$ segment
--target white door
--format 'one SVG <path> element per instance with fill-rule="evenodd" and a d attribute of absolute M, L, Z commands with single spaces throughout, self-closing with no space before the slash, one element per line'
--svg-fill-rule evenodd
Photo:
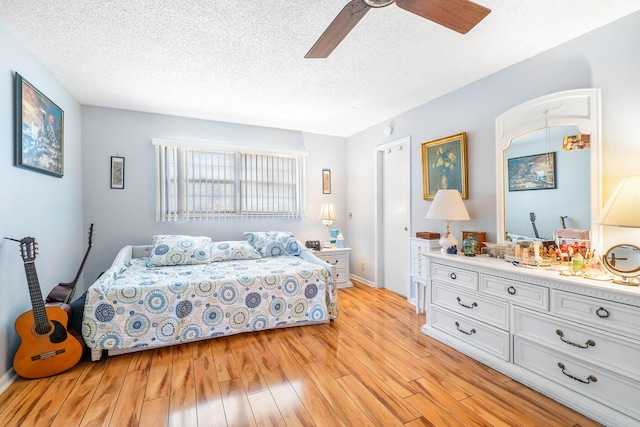
<path fill-rule="evenodd" d="M 381 256 L 382 268 L 382 282 L 380 286 L 408 298 L 410 289 L 409 280 L 410 258 L 410 159 L 410 138 L 405 138 L 385 145 L 381 151 L 382 161 L 378 163 L 382 169 L 382 178 L 379 182 L 379 202 L 381 225 L 380 223 L 381 238 L 377 240 L 379 245 L 378 252 Z"/>

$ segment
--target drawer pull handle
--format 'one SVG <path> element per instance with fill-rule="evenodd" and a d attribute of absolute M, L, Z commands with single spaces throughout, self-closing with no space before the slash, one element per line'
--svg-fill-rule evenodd
<path fill-rule="evenodd" d="M 453 280 L 455 280 L 457 278 L 456 274 L 452 272 L 452 273 L 449 274 L 449 277 Z"/>
<path fill-rule="evenodd" d="M 466 308 L 473 309 L 473 308 L 478 306 L 479 305 L 475 302 L 474 302 L 470 305 L 466 305 L 461 302 L 461 298 L 459 297 L 457 297 L 457 301 L 459 305 Z"/>
<path fill-rule="evenodd" d="M 594 341 L 593 340 L 589 340 L 583 345 L 575 343 L 565 339 L 564 334 L 560 329 L 556 330 L 556 333 L 560 338 L 562 342 L 566 343 L 579 348 L 586 349 L 590 346 L 594 346 L 596 345 Z"/>
<path fill-rule="evenodd" d="M 512 286 L 510 286 L 507 288 L 507 292 L 511 295 L 515 295 L 517 291 L 515 290 L 517 289 Z"/>
<path fill-rule="evenodd" d="M 333 265 L 337 265 L 339 261 L 337 259 L 336 261 L 332 263 L 331 261 L 327 260 L 326 262 Z"/>
<path fill-rule="evenodd" d="M 604 319 L 609 317 L 610 315 L 610 313 L 605 308 L 601 307 L 599 307 L 597 311 L 596 309 L 596 313 L 598 317 Z"/>
<path fill-rule="evenodd" d="M 468 332 L 464 330 L 460 329 L 460 327 L 459 322 L 456 321 L 455 323 L 457 330 L 467 335 L 471 335 L 476 333 L 476 330 L 474 329 L 472 329 Z"/>
<path fill-rule="evenodd" d="M 568 377 L 579 382 L 586 384 L 588 384 L 592 382 L 597 382 L 597 378 L 595 376 L 591 375 L 585 380 L 578 378 L 565 372 L 565 367 L 563 363 L 559 362 L 558 361 L 558 366 L 562 371 L 563 374 Z"/>

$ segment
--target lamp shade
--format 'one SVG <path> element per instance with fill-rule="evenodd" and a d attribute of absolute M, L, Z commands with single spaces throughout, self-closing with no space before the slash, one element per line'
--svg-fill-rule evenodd
<path fill-rule="evenodd" d="M 618 185 L 596 220 L 596 223 L 609 226 L 629 227 L 640 228 L 640 176 L 630 176 L 623 179 Z"/>
<path fill-rule="evenodd" d="M 337 220 L 337 216 L 336 211 L 335 204 L 331 203 L 322 203 L 321 210 L 318 219 L 322 220 L 325 225 L 330 225 L 335 220 Z"/>
<path fill-rule="evenodd" d="M 429 208 L 425 218 L 429 219 L 450 220 L 471 220 L 458 190 L 452 189 L 442 189 L 437 192 L 435 197 Z"/>

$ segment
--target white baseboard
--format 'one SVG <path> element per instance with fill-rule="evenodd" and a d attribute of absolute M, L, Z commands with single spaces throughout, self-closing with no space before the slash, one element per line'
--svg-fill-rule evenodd
<path fill-rule="evenodd" d="M 377 287 L 374 282 L 368 281 L 370 280 L 365 279 L 353 274 L 350 274 L 350 278 L 351 278 L 359 282 L 369 286 L 375 288 Z"/>
<path fill-rule="evenodd" d="M 0 394 L 4 392 L 17 378 L 18 376 L 12 366 L 8 372 L 0 378 Z"/>

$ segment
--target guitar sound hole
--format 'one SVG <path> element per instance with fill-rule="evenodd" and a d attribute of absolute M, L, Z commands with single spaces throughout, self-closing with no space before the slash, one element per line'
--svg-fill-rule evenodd
<path fill-rule="evenodd" d="M 55 344 L 64 342 L 67 338 L 68 334 L 65 327 L 59 322 L 55 320 L 49 321 L 47 330 L 38 330 L 43 328 L 39 328 L 35 324 L 33 329 L 34 335 L 47 335 L 50 342 Z"/>

